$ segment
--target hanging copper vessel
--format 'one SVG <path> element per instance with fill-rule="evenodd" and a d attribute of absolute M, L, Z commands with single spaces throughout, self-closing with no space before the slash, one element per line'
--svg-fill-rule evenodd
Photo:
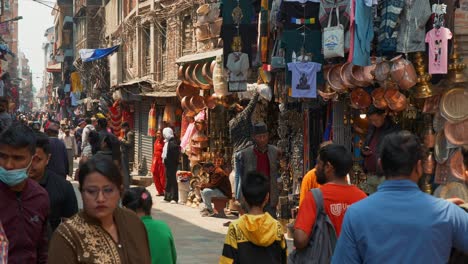
<path fill-rule="evenodd" d="M 402 57 L 402 55 L 399 55 L 391 60 L 392 64 L 390 73 L 392 78 L 399 86 L 402 90 L 407 90 L 413 87 L 417 82 L 417 77 L 415 69 L 412 63 Z"/>
<path fill-rule="evenodd" d="M 430 149 L 434 148 L 435 144 L 435 139 L 436 135 L 434 131 L 432 126 L 432 122 L 430 122 L 426 127 L 426 128 L 423 135 L 423 141 L 426 148 Z"/>
<path fill-rule="evenodd" d="M 376 108 L 381 109 L 385 109 L 388 107 L 388 103 L 386 101 L 384 97 L 385 93 L 385 89 L 381 87 L 379 88 L 377 88 L 372 91 L 371 95 L 373 99 L 373 103 Z"/>
<path fill-rule="evenodd" d="M 426 158 L 423 162 L 423 172 L 426 174 L 433 174 L 434 172 L 435 166 L 435 162 L 434 157 L 432 152 L 429 152 Z"/>

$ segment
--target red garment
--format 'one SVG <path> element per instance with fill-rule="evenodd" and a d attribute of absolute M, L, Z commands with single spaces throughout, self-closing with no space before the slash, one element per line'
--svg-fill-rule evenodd
<path fill-rule="evenodd" d="M 340 235 L 342 223 L 347 209 L 347 207 L 367 197 L 365 193 L 353 185 L 340 185 L 331 183 L 320 186 L 323 196 L 324 204 L 324 208 L 332 223 L 338 236 Z M 309 191 L 306 195 L 299 209 L 298 215 L 296 219 L 295 228 L 304 231 L 309 236 L 311 235 L 313 227 L 315 223 L 316 215 L 316 205 L 312 193 Z"/>
<path fill-rule="evenodd" d="M 153 175 L 153 180 L 155 184 L 155 186 L 159 194 L 161 195 L 165 193 L 165 185 L 166 181 L 165 172 L 165 167 L 162 158 L 162 154 L 164 145 L 164 141 L 162 139 L 160 140 L 156 140 L 154 144 L 154 151 L 152 164 L 151 171 Z"/>
<path fill-rule="evenodd" d="M 268 152 L 263 153 L 255 148 L 254 147 L 254 152 L 256 156 L 257 160 L 257 164 L 256 169 L 257 167 L 257 172 L 259 172 L 263 174 L 268 178 L 270 177 L 270 167 L 268 155 Z"/>

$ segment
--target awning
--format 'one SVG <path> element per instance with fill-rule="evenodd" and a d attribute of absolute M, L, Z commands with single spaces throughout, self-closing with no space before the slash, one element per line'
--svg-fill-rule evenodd
<path fill-rule="evenodd" d="M 179 58 L 179 59 L 176 60 L 176 63 L 180 63 L 193 62 L 207 59 L 217 57 L 215 56 L 222 55 L 223 53 L 223 49 L 219 49 L 215 50 L 201 53 L 187 55 Z"/>
<path fill-rule="evenodd" d="M 115 52 L 119 49 L 120 45 L 116 45 L 116 46 L 110 48 L 96 49 L 80 49 L 79 52 L 81 58 L 83 62 L 89 62 L 101 59 L 106 57 Z"/>
<path fill-rule="evenodd" d="M 46 71 L 50 73 L 56 73 L 61 72 L 61 63 L 58 63 L 51 65 L 46 68 Z"/>
<path fill-rule="evenodd" d="M 154 91 L 156 92 L 152 92 L 142 93 L 139 95 L 143 96 L 152 97 L 165 98 L 172 97 L 176 97 L 176 92 L 166 91 L 157 91 L 159 92 Z"/>
<path fill-rule="evenodd" d="M 152 87 L 154 83 L 154 81 L 150 79 L 134 79 L 132 80 L 127 82 L 123 82 L 116 85 L 111 88 L 117 89 L 125 87 L 132 86 L 137 84 L 144 83 L 148 85 L 150 87 Z"/>

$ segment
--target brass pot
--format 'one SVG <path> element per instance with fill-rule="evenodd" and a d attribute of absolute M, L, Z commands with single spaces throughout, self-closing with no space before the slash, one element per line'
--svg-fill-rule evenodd
<path fill-rule="evenodd" d="M 385 93 L 385 89 L 381 87 L 373 90 L 371 94 L 373 100 L 373 104 L 376 108 L 381 109 L 385 109 L 388 107 L 388 103 L 386 101 L 384 97 Z"/>

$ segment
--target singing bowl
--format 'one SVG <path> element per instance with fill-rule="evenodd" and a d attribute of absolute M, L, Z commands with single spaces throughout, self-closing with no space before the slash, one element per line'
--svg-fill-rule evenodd
<path fill-rule="evenodd" d="M 385 93 L 385 89 L 381 87 L 374 89 L 371 94 L 373 100 L 373 104 L 376 108 L 381 109 L 386 109 L 388 106 L 388 104 L 384 97 Z"/>
<path fill-rule="evenodd" d="M 351 106 L 356 109 L 364 109 L 370 106 L 372 102 L 371 96 L 363 89 L 361 88 L 357 88 L 352 91 L 350 95 L 351 101 Z"/>
<path fill-rule="evenodd" d="M 330 85 L 330 86 L 335 92 L 342 93 L 346 91 L 346 87 L 342 82 L 340 75 L 340 70 L 342 65 L 334 65 L 328 72 L 327 80 Z"/>
<path fill-rule="evenodd" d="M 349 62 L 347 62 L 342 65 L 340 69 L 340 77 L 342 81 L 343 84 L 350 89 L 356 88 L 357 87 L 353 82 L 351 74 L 353 65 Z"/>

